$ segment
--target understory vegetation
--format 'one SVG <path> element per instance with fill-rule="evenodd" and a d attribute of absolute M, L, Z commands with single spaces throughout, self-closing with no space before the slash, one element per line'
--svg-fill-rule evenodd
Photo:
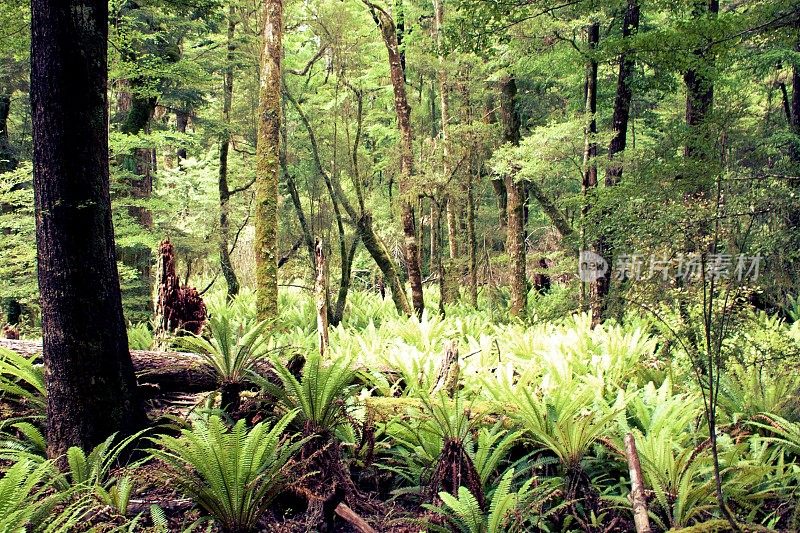
<path fill-rule="evenodd" d="M 45 458 L 43 372 L 36 362 L 3 349 L 0 372 L 4 403 L 13 413 L 2 424 L 0 504 L 3 531 L 215 530 L 229 531 L 320 530 L 342 523 L 331 507 L 343 502 L 382 531 L 632 531 L 629 475 L 623 439 L 630 432 L 638 449 L 651 527 L 660 532 L 723 519 L 716 497 L 712 449 L 704 417 L 705 379 L 659 320 L 678 322 L 680 317 L 632 315 L 594 327 L 586 314 L 528 325 L 498 321 L 492 314 L 453 306 L 445 317 L 426 314 L 419 320 L 397 316 L 391 303 L 367 291 L 352 294 L 346 319 L 330 332 L 330 348 L 323 361 L 318 352 L 313 301 L 297 288 L 281 293 L 283 317 L 268 331 L 255 318 L 255 296 L 246 289 L 229 304 L 224 297 L 209 299 L 212 320 L 204 339 L 182 336 L 171 341 L 178 346 L 196 346 L 218 378 L 219 390 L 197 396 L 187 409 L 162 410 L 159 422 L 145 432 L 123 440 L 112 437 L 89 453 L 71 448 L 62 470 Z M 717 450 L 725 505 L 741 527 L 792 530 L 800 526 L 800 375 L 795 371 L 799 355 L 785 350 L 800 343 L 800 324 L 742 308 L 736 333 L 726 340 L 716 415 Z M 237 408 L 221 398 L 231 383 L 237 383 Z M 459 352 L 451 366 L 443 369 L 445 345 Z"/>

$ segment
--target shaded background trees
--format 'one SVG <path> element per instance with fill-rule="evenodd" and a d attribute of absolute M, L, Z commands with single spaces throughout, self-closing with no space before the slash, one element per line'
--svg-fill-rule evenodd
<path fill-rule="evenodd" d="M 285 118 L 269 141 L 279 173 L 274 217 L 278 218 L 274 259 L 280 284 L 308 284 L 312 278 L 310 251 L 316 236 L 322 240 L 329 263 L 332 323 L 346 313 L 347 288 L 385 285 L 402 313 L 422 310 L 422 286 L 441 284 L 440 311 L 466 297 L 475 304 L 478 294 L 504 313 L 534 318 L 592 309 L 596 318 L 618 316 L 627 299 L 670 300 L 674 281 L 581 285 L 576 278 L 578 249 L 593 249 L 612 263 L 633 252 L 668 256 L 702 248 L 702 222 L 714 216 L 709 192 L 715 183 L 724 183 L 726 251 L 738 253 L 733 244 L 749 224 L 751 253 L 765 255 L 760 305 L 776 309 L 797 289 L 797 166 L 798 140 L 797 10 L 791 2 L 698 4 L 689 0 L 668 5 L 630 1 L 579 2 L 557 7 L 545 2 L 495 5 L 467 0 L 435 3 L 403 2 L 402 22 L 394 4 L 320 1 L 284 6 L 283 71 L 275 107 Z M 148 321 L 152 313 L 153 250 L 164 236 L 175 244 L 177 272 L 183 283 L 204 288 L 225 282 L 229 294 L 255 283 L 255 179 L 264 14 L 243 3 L 157 1 L 115 3 L 109 17 L 111 46 L 111 190 L 125 311 L 129 322 Z M 1 192 L 0 297 L 14 309 L 3 320 L 37 324 L 37 287 L 32 272 L 30 168 L 30 117 L 26 102 L 27 36 L 23 31 L 3 41 L 0 111 L 9 111 L 0 134 L 0 148 L 6 155 Z M 25 19 L 27 6 L 11 2 L 1 7 L 3 20 Z M 549 295 L 530 292 L 537 274 L 554 280 Z M 398 88 L 407 102 L 397 107 Z"/>

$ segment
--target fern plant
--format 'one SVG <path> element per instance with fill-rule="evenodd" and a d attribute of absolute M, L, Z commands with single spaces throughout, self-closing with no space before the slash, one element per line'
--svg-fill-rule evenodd
<path fill-rule="evenodd" d="M 443 491 L 439 495 L 443 505 L 437 506 L 426 504 L 426 508 L 432 510 L 447 521 L 453 530 L 463 533 L 510 533 L 520 531 L 529 531 L 545 525 L 547 518 L 558 510 L 558 506 L 545 511 L 545 507 L 553 498 L 556 493 L 556 488 L 551 482 L 535 483 L 540 480 L 531 477 L 516 491 L 511 490 L 515 474 L 514 468 L 510 468 L 503 475 L 499 483 L 492 493 L 488 511 L 484 511 L 475 496 L 465 487 L 459 487 L 457 497 Z"/>
<path fill-rule="evenodd" d="M 538 397 L 527 387 L 507 388 L 498 399 L 506 405 L 510 405 L 514 408 L 511 415 L 522 427 L 527 437 L 556 456 L 567 474 L 580 469 L 580 464 L 593 444 L 608 433 L 608 424 L 615 418 L 620 406 L 612 408 L 602 402 L 595 402 L 595 392 L 585 386 L 573 385 L 554 390 L 545 397 Z"/>
<path fill-rule="evenodd" d="M 21 460 L 10 467 L 0 479 L 0 530 L 10 532 L 23 532 L 27 526 L 33 521 L 37 503 L 44 491 L 42 483 L 51 472 L 52 467 L 51 463 L 41 462 L 37 463 L 30 460 Z"/>
<path fill-rule="evenodd" d="M 36 363 L 36 356 L 27 358 L 10 350 L 0 347 L 0 398 L 14 406 L 17 412 L 25 413 L 27 418 L 43 418 L 46 410 L 46 394 L 43 366 Z"/>
<path fill-rule="evenodd" d="M 777 369 L 771 372 L 765 370 L 731 363 L 721 377 L 719 388 L 719 406 L 730 422 L 735 423 L 743 419 L 751 419 L 761 413 L 773 413 L 779 415 L 788 416 L 799 409 L 794 398 L 800 389 L 800 378 L 793 372 L 782 372 Z"/>
<path fill-rule="evenodd" d="M 210 318 L 207 324 L 210 334 L 210 340 L 194 334 L 178 338 L 176 344 L 182 349 L 200 354 L 215 373 L 221 390 L 221 406 L 235 412 L 239 406 L 241 389 L 247 378 L 248 372 L 253 370 L 259 362 L 265 359 L 269 354 L 267 333 L 270 321 L 263 321 L 246 329 L 245 324 L 238 324 L 231 320 L 231 313 L 223 312 Z"/>
<path fill-rule="evenodd" d="M 129 326 L 127 330 L 128 342 L 129 349 L 134 350 L 148 350 L 152 348 L 154 340 L 153 334 L 148 323 L 138 323 Z"/>
<path fill-rule="evenodd" d="M 251 373 L 255 382 L 268 394 L 274 397 L 286 410 L 297 410 L 298 415 L 297 421 L 305 426 L 305 434 L 320 433 L 333 433 L 338 426 L 347 422 L 348 397 L 357 372 L 354 368 L 352 357 L 342 357 L 328 363 L 324 362 L 318 352 L 310 352 L 306 359 L 300 379 L 295 376 L 287 365 L 276 358 L 272 358 L 274 371 L 280 379 L 282 386 L 277 385 L 264 377 Z"/>
<path fill-rule="evenodd" d="M 112 434 L 104 441 L 93 448 L 88 454 L 80 447 L 71 447 L 67 450 L 66 457 L 67 468 L 54 476 L 53 485 L 61 491 L 71 491 L 77 494 L 86 496 L 124 516 L 127 512 L 128 504 L 134 488 L 133 478 L 129 475 L 120 476 L 114 473 L 114 468 L 121 456 L 145 431 L 141 431 L 118 441 L 116 434 Z M 135 463 L 130 467 L 136 467 Z"/>
<path fill-rule="evenodd" d="M 305 441 L 292 438 L 283 438 L 284 433 L 298 412 L 290 411 L 272 426 L 263 421 L 248 431 L 242 419 L 228 430 L 219 416 L 211 416 L 207 423 L 197 422 L 192 429 L 182 429 L 180 437 L 162 436 L 151 440 L 158 446 L 150 450 L 152 454 L 172 467 L 178 485 L 202 509 L 217 520 L 225 532 L 255 532 L 260 518 L 270 503 L 288 484 L 289 460 Z"/>
<path fill-rule="evenodd" d="M 35 532 L 40 533 L 67 533 L 77 530 L 80 523 L 87 517 L 91 510 L 88 500 L 69 489 L 63 491 L 53 490 L 52 480 L 56 470 L 51 461 L 36 461 L 28 459 L 23 459 L 11 465 L 0 480 L 0 531 L 11 533 Z"/>

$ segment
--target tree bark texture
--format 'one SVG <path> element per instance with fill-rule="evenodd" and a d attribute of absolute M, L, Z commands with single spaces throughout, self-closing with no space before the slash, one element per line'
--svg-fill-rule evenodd
<path fill-rule="evenodd" d="M 469 264 L 469 300 L 471 305 L 476 309 L 478 304 L 477 260 L 477 242 L 475 226 L 476 213 L 476 209 L 474 187 L 474 177 L 471 167 L 468 177 L 469 180 L 467 188 L 467 244 Z"/>
<path fill-rule="evenodd" d="M 586 118 L 584 160 L 584 172 L 582 186 L 584 201 L 582 212 L 585 225 L 586 217 L 592 208 L 592 196 L 598 185 L 598 176 L 597 159 L 598 147 L 596 139 L 597 131 L 596 115 L 597 111 L 597 104 L 598 62 L 594 56 L 599 42 L 600 22 L 592 22 L 587 29 L 587 41 L 590 55 L 586 65 L 586 95 L 585 112 Z M 604 301 L 604 295 L 607 291 L 606 285 L 607 277 L 603 276 L 590 283 L 589 290 L 589 301 L 592 317 L 592 321 L 595 325 L 600 322 Z M 595 243 L 591 243 L 592 249 Z"/>
<path fill-rule="evenodd" d="M 145 422 L 144 410 L 137 393 L 135 375 L 128 348 L 116 261 L 109 192 L 107 70 L 108 3 L 102 0 L 32 0 L 31 98 L 34 146 L 34 176 L 39 287 L 42 312 L 43 353 L 47 392 L 47 432 L 49 457 L 61 457 L 70 446 L 93 447 L 114 432 L 131 433 Z"/>
<path fill-rule="evenodd" d="M 174 247 L 168 239 L 160 242 L 157 265 L 155 310 L 155 327 L 154 336 L 159 339 L 163 339 L 170 334 L 184 331 L 199 335 L 206 321 L 207 315 L 206 307 L 201 296 L 195 288 L 182 286 L 176 272 Z"/>
<path fill-rule="evenodd" d="M 317 239 L 315 246 L 315 262 L 316 274 L 315 279 L 314 292 L 317 321 L 318 344 L 320 355 L 324 357 L 327 352 L 329 344 L 328 324 L 328 314 L 327 303 L 328 299 L 327 288 L 327 266 L 322 241 Z"/>
<path fill-rule="evenodd" d="M 283 0 L 266 0 L 263 4 L 263 15 L 264 25 L 261 38 L 262 51 L 261 56 L 256 174 L 255 213 L 255 242 L 257 305 L 257 312 L 259 320 L 274 319 L 278 312 L 277 250 L 278 224 L 278 183 L 280 168 L 280 129 L 282 118 L 282 79 L 281 75 Z"/>
<path fill-rule="evenodd" d="M 240 285 L 230 255 L 230 224 L 229 220 L 231 192 L 228 183 L 228 160 L 230 141 L 230 114 L 232 103 L 234 72 L 233 64 L 235 49 L 235 8 L 232 4 L 228 9 L 227 46 L 226 63 L 223 81 L 223 107 L 222 118 L 225 129 L 219 148 L 219 169 L 218 180 L 219 202 L 219 249 L 220 267 L 226 283 L 228 297 L 233 298 L 239 293 Z"/>
<path fill-rule="evenodd" d="M 503 177 L 507 198 L 507 227 L 506 250 L 509 256 L 509 279 L 511 295 L 509 314 L 516 317 L 525 317 L 527 307 L 526 250 L 524 224 L 524 184 L 516 182 L 514 171 Z M 517 93 L 516 82 L 514 76 L 506 76 L 501 82 L 501 97 L 500 108 L 503 127 L 503 138 L 506 143 L 510 143 L 514 146 L 518 146 L 520 141 L 520 118 L 516 107 Z"/>
<path fill-rule="evenodd" d="M 411 287 L 413 309 L 419 318 L 423 314 L 424 304 L 421 271 L 421 261 L 416 232 L 416 223 L 413 204 L 410 197 L 412 191 L 411 180 L 413 173 L 413 161 L 412 136 L 410 118 L 410 108 L 406 94 L 404 70 L 398 43 L 396 28 L 394 22 L 386 11 L 373 7 L 378 18 L 389 61 L 390 73 L 394 94 L 394 103 L 400 137 L 400 182 L 401 218 L 405 244 L 405 255 L 406 267 Z"/>
<path fill-rule="evenodd" d="M 632 83 L 635 66 L 635 60 L 633 52 L 626 49 L 619 56 L 618 75 L 612 122 L 612 137 L 608 149 L 608 165 L 606 169 L 604 183 L 606 187 L 611 187 L 617 184 L 622 177 L 623 167 L 618 158 L 625 151 L 632 96 Z M 611 278 L 608 274 L 596 280 L 592 314 L 595 325 L 608 317 L 608 297 L 611 285 Z M 622 29 L 623 39 L 629 39 L 638 30 L 639 18 L 639 9 L 638 0 L 629 0 L 627 6 Z M 606 234 L 601 232 L 595 244 L 595 252 L 605 259 L 608 265 L 613 265 L 613 252 Z"/>
<path fill-rule="evenodd" d="M 631 490 L 630 497 L 633 510 L 636 533 L 650 533 L 650 526 L 646 500 L 645 487 L 640 462 L 633 434 L 627 433 L 624 439 L 625 453 L 629 469 L 631 484 Z"/>

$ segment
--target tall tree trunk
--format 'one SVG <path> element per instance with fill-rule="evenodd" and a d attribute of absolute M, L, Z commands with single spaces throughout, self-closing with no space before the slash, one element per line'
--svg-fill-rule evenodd
<path fill-rule="evenodd" d="M 263 27 L 260 79 L 257 154 L 255 212 L 255 237 L 257 312 L 259 319 L 275 319 L 278 313 L 277 249 L 278 223 L 277 208 L 280 165 L 280 131 L 282 116 L 282 77 L 281 73 L 282 43 L 283 0 L 266 0 L 263 4 Z"/>
<path fill-rule="evenodd" d="M 108 2 L 102 0 L 32 0 L 31 101 L 33 124 L 38 273 L 42 314 L 43 353 L 47 393 L 47 426 L 48 456 L 61 458 L 71 445 L 89 449 L 115 432 L 129 433 L 144 424 L 145 414 L 137 393 L 135 376 L 128 348 L 116 263 L 109 191 L 107 81 Z"/>
<path fill-rule="evenodd" d="M 441 125 L 441 140 L 443 147 L 443 175 L 446 180 L 450 178 L 450 160 L 451 156 L 448 135 L 450 118 L 449 103 L 450 93 L 447 72 L 445 66 L 445 58 L 443 54 L 443 41 L 442 37 L 444 12 L 444 0 L 434 0 L 435 27 L 439 66 L 438 67 L 438 76 L 440 103 Z M 456 259 L 458 255 L 456 203 L 451 194 L 446 193 L 446 210 L 448 233 L 449 259 Z"/>
<path fill-rule="evenodd" d="M 688 158 L 708 159 L 711 151 L 708 145 L 706 136 L 703 134 L 702 127 L 711 111 L 713 106 L 714 88 L 709 70 L 713 63 L 709 50 L 704 47 L 700 47 L 693 52 L 698 66 L 687 69 L 684 75 L 684 81 L 686 88 L 685 120 L 689 130 L 690 137 L 684 149 L 684 155 Z M 719 10 L 718 0 L 708 0 L 708 4 L 701 2 L 695 3 L 695 16 L 699 18 L 706 16 L 716 16 Z"/>
<path fill-rule="evenodd" d="M 606 187 L 611 187 L 617 184 L 622 177 L 623 169 L 622 163 L 617 159 L 626 149 L 627 133 L 632 96 L 632 82 L 634 73 L 635 61 L 633 52 L 626 49 L 619 56 L 618 76 L 612 122 L 613 135 L 609 143 L 608 152 L 609 163 L 606 169 L 604 183 Z M 612 277 L 608 274 L 597 279 L 594 286 L 592 315 L 595 325 L 607 317 L 608 299 Z M 638 0 L 628 0 L 622 28 L 623 39 L 628 39 L 638 30 L 639 18 L 639 9 Z M 605 259 L 608 266 L 613 264 L 613 253 L 606 234 L 601 233 L 595 244 L 595 252 Z"/>
<path fill-rule="evenodd" d="M 234 72 L 233 60 L 236 46 L 234 40 L 236 23 L 235 19 L 236 13 L 232 3 L 228 11 L 226 64 L 223 82 L 223 106 L 222 117 L 225 130 L 219 148 L 219 169 L 218 180 L 219 202 L 219 249 L 220 267 L 227 286 L 227 293 L 229 298 L 235 297 L 241 288 L 234 269 L 230 255 L 230 224 L 229 220 L 231 195 L 228 183 L 228 160 L 230 141 L 230 114 L 232 103 Z"/>
<path fill-rule="evenodd" d="M 524 184 L 515 180 L 515 171 L 504 176 L 504 183 L 507 196 L 507 227 L 506 250 L 509 256 L 509 278 L 511 294 L 510 315 L 517 317 L 524 317 L 527 309 L 526 245 L 525 240 L 524 209 Z M 518 147 L 520 140 L 520 118 L 516 107 L 517 93 L 516 82 L 514 76 L 506 76 L 501 81 L 501 99 L 500 106 L 503 129 L 503 141 Z"/>
<path fill-rule="evenodd" d="M 358 151 L 361 141 L 363 110 L 363 91 L 348 84 L 348 88 L 352 90 L 356 98 L 357 106 L 357 126 L 352 153 L 353 185 L 357 196 L 358 210 L 350 203 L 345 194 L 338 179 L 333 179 L 332 183 L 343 208 L 355 225 L 358 237 L 363 243 L 368 252 L 382 273 L 384 280 L 391 288 L 393 301 L 398 312 L 410 316 L 412 312 L 396 266 L 384 243 L 374 229 L 372 215 L 366 207 L 362 182 L 359 169 L 358 158 Z"/>
<path fill-rule="evenodd" d="M 412 137 L 410 118 L 410 108 L 406 94 L 404 78 L 405 74 L 394 22 L 386 11 L 364 0 L 378 19 L 389 60 L 390 73 L 394 94 L 394 103 L 400 137 L 400 177 L 401 217 L 404 236 L 406 268 L 411 287 L 413 308 L 418 317 L 422 316 L 424 305 L 419 249 L 416 232 L 416 223 L 413 204 L 410 197 L 412 193 L 411 180 L 413 173 L 413 160 Z"/>
<path fill-rule="evenodd" d="M 349 207 L 344 208 L 348 213 L 353 209 L 343 194 L 339 194 L 334 183 L 334 178 L 322 167 L 316 136 L 307 117 L 297 101 L 284 86 L 284 94 L 286 98 L 292 105 L 298 114 L 302 123 L 308 134 L 311 147 L 312 157 L 317 173 L 322 177 L 327 189 L 337 227 L 341 267 L 339 288 L 336 305 L 327 307 L 331 324 L 335 326 L 341 321 L 349 291 L 353 258 L 359 241 L 358 234 L 354 239 L 348 251 L 346 240 L 346 233 L 340 204 L 347 203 Z M 306 241 L 310 239 L 310 231 L 305 220 L 297 189 L 293 179 L 287 172 L 290 192 Z M 318 255 L 315 244 L 314 257 Z M 285 166 L 285 161 L 281 164 Z"/>
<path fill-rule="evenodd" d="M 596 140 L 597 128 L 596 122 L 597 102 L 597 85 L 598 63 L 594 55 L 599 41 L 599 22 L 592 22 L 587 29 L 587 40 L 590 56 L 586 64 L 585 101 L 585 112 L 587 123 L 585 127 L 585 138 L 584 161 L 582 188 L 584 203 L 582 210 L 583 223 L 581 229 L 581 235 L 585 235 L 586 218 L 592 208 L 591 197 L 598 184 L 597 153 L 597 144 Z M 600 317 L 600 305 L 599 286 L 602 282 L 599 277 L 597 280 L 590 282 L 589 293 L 589 300 L 593 324 L 599 323 Z M 588 245 L 583 237 L 582 246 Z"/>
<path fill-rule="evenodd" d="M 434 0 L 434 15 L 436 37 L 438 52 L 438 77 L 440 101 L 441 125 L 441 139 L 443 150 L 443 162 L 442 171 L 445 181 L 444 202 L 446 214 L 449 260 L 441 265 L 441 277 L 440 282 L 443 286 L 441 293 L 443 300 L 441 304 L 451 303 L 459 299 L 460 293 L 458 283 L 458 279 L 460 267 L 458 259 L 459 255 L 458 238 L 459 224 L 457 195 L 453 194 L 454 188 L 451 184 L 451 153 L 449 140 L 450 116 L 450 89 L 443 51 L 443 34 L 444 0 Z M 443 310 L 443 305 L 439 306 Z"/>
<path fill-rule="evenodd" d="M 507 192 L 505 188 L 505 182 L 501 176 L 495 176 L 490 180 L 496 197 L 498 213 L 499 226 L 501 232 L 506 232 L 507 216 L 506 210 L 507 206 Z M 488 93 L 485 101 L 484 118 L 485 123 L 490 124 L 495 124 L 497 120 L 497 115 L 495 107 L 495 101 L 492 93 Z"/>
<path fill-rule="evenodd" d="M 609 164 L 606 169 L 605 180 L 605 186 L 613 186 L 621 179 L 623 172 L 623 165 L 614 159 L 626 149 L 627 139 L 627 133 L 632 97 L 632 84 L 635 68 L 635 56 L 633 51 L 626 48 L 619 56 L 618 75 L 612 122 L 613 135 L 609 143 L 608 152 Z M 638 0 L 628 0 L 622 31 L 623 39 L 630 39 L 638 30 L 640 11 Z"/>
<path fill-rule="evenodd" d="M 684 148 L 684 156 L 691 169 L 687 175 L 681 175 L 680 180 L 690 180 L 684 192 L 684 201 L 687 212 L 685 243 L 685 250 L 689 253 L 696 252 L 710 231 L 710 227 L 705 217 L 700 216 L 700 223 L 687 218 L 697 219 L 697 213 L 688 214 L 696 208 L 695 202 L 701 201 L 707 196 L 716 174 L 714 162 L 714 138 L 710 134 L 708 120 L 713 108 L 714 90 L 714 82 L 711 71 L 714 64 L 713 51 L 709 42 L 699 44 L 693 52 L 692 67 L 683 72 L 686 90 L 685 119 L 688 135 Z M 694 5 L 694 18 L 705 20 L 716 17 L 719 9 L 718 0 L 697 0 Z"/>
<path fill-rule="evenodd" d="M 467 245 L 469 264 L 469 299 L 472 306 L 477 308 L 478 302 L 477 263 L 477 241 L 475 227 L 476 210 L 474 188 L 474 177 L 471 163 L 468 174 L 467 197 Z"/>

